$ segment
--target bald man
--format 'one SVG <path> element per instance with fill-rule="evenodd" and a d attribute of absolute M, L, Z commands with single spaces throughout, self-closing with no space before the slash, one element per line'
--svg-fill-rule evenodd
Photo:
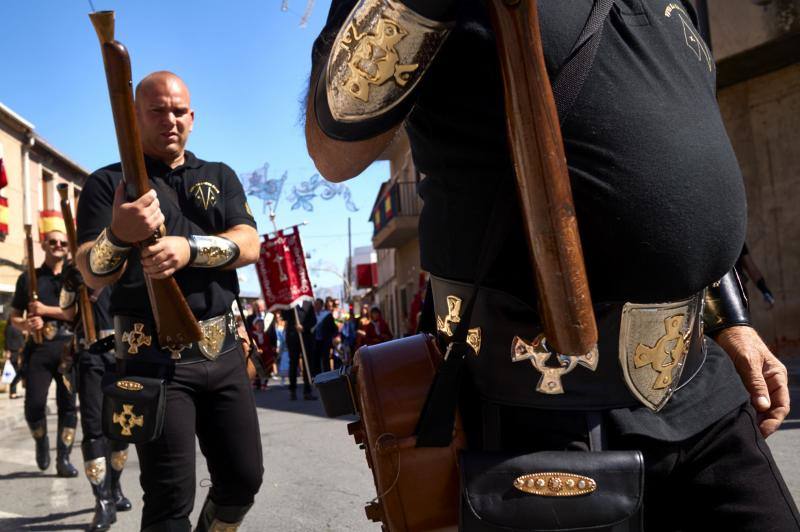
<path fill-rule="evenodd" d="M 166 380 L 166 413 L 163 432 L 152 442 L 137 445 L 144 499 L 141 529 L 147 531 L 189 531 L 195 491 L 195 433 L 206 458 L 212 484 L 195 530 L 236 530 L 252 503 L 262 481 L 263 467 L 257 416 L 240 345 L 232 324 L 231 306 L 238 293 L 236 268 L 256 262 L 260 240 L 238 176 L 225 164 L 202 161 L 185 148 L 195 120 L 188 88 L 177 75 L 158 71 L 145 77 L 135 89 L 136 113 L 152 191 L 138 199 L 126 197 L 120 163 L 100 169 L 89 178 L 81 196 L 77 216 L 80 247 L 77 262 L 87 284 L 93 288 L 111 285 L 111 312 L 116 332 L 116 355 L 125 376 L 154 377 Z M 172 350 L 160 348 L 145 285 L 145 275 L 157 280 L 173 275 L 205 334 L 203 341 Z M 167 234 L 151 245 L 140 249 L 133 244 L 147 240 L 163 223 Z"/>

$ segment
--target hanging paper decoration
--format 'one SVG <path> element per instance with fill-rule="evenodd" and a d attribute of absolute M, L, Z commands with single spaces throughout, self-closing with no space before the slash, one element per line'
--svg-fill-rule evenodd
<path fill-rule="evenodd" d="M 308 0 L 306 6 L 305 10 L 301 18 L 299 25 L 300 28 L 304 28 L 307 27 L 308 21 L 312 13 L 315 2 L 315 0 Z"/>
<path fill-rule="evenodd" d="M 240 174 L 240 178 L 244 184 L 246 194 L 260 199 L 264 202 L 262 211 L 266 214 L 267 206 L 271 201 L 273 210 L 277 209 L 277 206 L 284 184 L 288 177 L 288 172 L 285 172 L 280 179 L 268 179 L 269 164 L 265 163 L 263 167 L 250 173 Z"/>
<path fill-rule="evenodd" d="M 296 226 L 290 229 L 278 231 L 273 238 L 266 237 L 261 246 L 259 259 L 256 265 L 259 280 L 266 305 L 269 311 L 280 309 L 286 309 L 299 304 L 306 300 L 313 301 L 313 292 L 309 277 L 299 233 L 299 228 Z"/>
<path fill-rule="evenodd" d="M 286 197 L 292 204 L 291 210 L 302 209 L 309 212 L 313 211 L 313 206 L 312 201 L 318 196 L 324 200 L 329 200 L 337 196 L 341 196 L 348 211 L 355 212 L 359 210 L 352 200 L 349 188 L 343 184 L 334 184 L 324 180 L 318 174 L 314 174 L 310 179 L 292 187 L 292 192 Z"/>
<path fill-rule="evenodd" d="M 8 222 L 9 218 L 8 207 L 8 198 L 0 196 L 0 239 L 4 238 L 8 233 Z M 4 153 L 3 152 L 3 145 L 0 143 L 0 190 L 6 187 L 8 183 L 7 176 L 3 160 Z"/>

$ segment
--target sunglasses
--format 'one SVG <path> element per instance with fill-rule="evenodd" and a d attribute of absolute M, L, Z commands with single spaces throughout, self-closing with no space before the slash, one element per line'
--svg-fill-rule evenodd
<path fill-rule="evenodd" d="M 59 246 L 63 247 L 67 247 L 68 245 L 68 241 L 55 239 L 48 239 L 48 244 L 53 247 Z"/>

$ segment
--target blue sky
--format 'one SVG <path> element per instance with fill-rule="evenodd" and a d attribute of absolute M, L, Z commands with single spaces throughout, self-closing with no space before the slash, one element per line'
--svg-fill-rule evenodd
<path fill-rule="evenodd" d="M 134 83 L 153 70 L 172 70 L 185 79 L 191 91 L 197 121 L 188 148 L 204 159 L 225 161 L 239 173 L 251 172 L 269 162 L 271 178 L 289 171 L 284 194 L 316 172 L 306 152 L 302 128 L 301 102 L 308 78 L 311 46 L 327 16 L 330 0 L 317 0 L 306 28 L 298 27 L 308 0 L 288 0 L 289 11 L 281 11 L 282 0 L 93 0 L 96 10 L 116 10 L 116 38 L 127 46 L 131 56 Z M 91 9 L 87 0 L 12 0 L 0 2 L 0 17 L 4 22 L 0 38 L 3 61 L 0 72 L 0 101 L 34 124 L 38 133 L 89 171 L 119 159 L 98 42 L 87 15 Z M 277 224 L 282 227 L 305 221 L 310 222 L 302 231 L 305 249 L 313 255 L 308 264 L 342 269 L 347 253 L 347 217 L 352 216 L 353 247 L 370 244 L 372 226 L 367 220 L 381 181 L 388 179 L 388 164 L 378 162 L 349 184 L 358 212 L 348 213 L 341 198 L 315 202 L 314 212 L 292 211 L 284 196 L 278 205 Z M 259 199 L 250 199 L 262 233 L 272 229 Z M 333 274 L 312 271 L 312 281 L 321 287 L 341 283 Z M 244 287 L 250 291 L 259 289 L 254 273 L 246 271 Z"/>

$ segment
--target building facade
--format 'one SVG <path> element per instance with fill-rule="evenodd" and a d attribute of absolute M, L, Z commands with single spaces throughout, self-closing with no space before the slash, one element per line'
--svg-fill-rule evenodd
<path fill-rule="evenodd" d="M 421 271 L 418 232 L 418 223 L 423 201 L 417 195 L 417 185 L 422 177 L 414 166 L 407 136 L 403 133 L 398 136 L 381 157 L 390 162 L 390 178 L 382 184 L 372 209 L 371 217 L 374 227 L 372 242 L 377 254 L 377 283 L 375 291 L 375 302 L 381 309 L 396 338 L 415 333 L 417 306 L 413 303 L 420 298 L 419 291 L 424 289 L 425 272 Z"/>
<path fill-rule="evenodd" d="M 0 242 L 0 314 L 4 319 L 10 311 L 9 306 L 17 278 L 26 268 L 25 249 L 25 198 L 27 194 L 30 208 L 30 221 L 33 227 L 32 233 L 34 242 L 34 261 L 38 266 L 44 258 L 38 228 L 39 213 L 50 211 L 60 212 L 60 199 L 55 187 L 60 183 L 68 183 L 73 206 L 77 204 L 81 188 L 89 174 L 85 169 L 62 153 L 37 134 L 33 125 L 0 102 L 0 153 L 8 182 L 6 186 L 0 189 L 0 196 L 6 199 L 7 207 L 6 213 L 7 233 Z M 24 184 L 27 180 L 27 193 Z"/>
<path fill-rule="evenodd" d="M 750 253 L 776 298 L 773 307 L 767 304 L 751 280 L 747 286 L 755 325 L 768 344 L 779 355 L 800 354 L 800 154 L 800 12 L 800 0 L 706 0 L 709 20 L 711 46 L 717 63 L 718 97 L 724 120 L 744 176 L 748 202 L 748 223 L 747 242 Z"/>

